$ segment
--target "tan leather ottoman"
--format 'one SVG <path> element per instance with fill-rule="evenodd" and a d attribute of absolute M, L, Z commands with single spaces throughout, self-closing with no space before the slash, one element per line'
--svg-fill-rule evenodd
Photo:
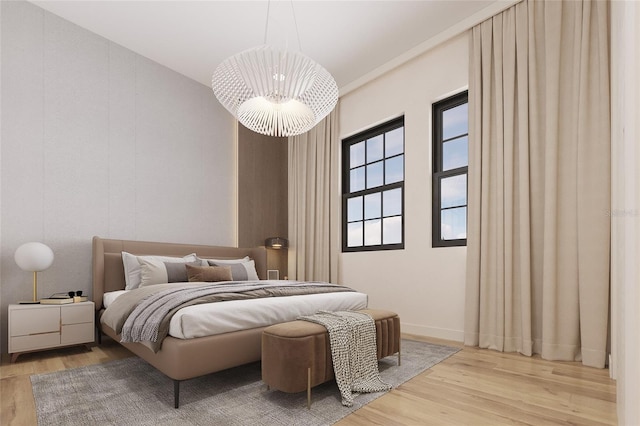
<path fill-rule="evenodd" d="M 334 379 L 334 373 L 328 332 L 324 326 L 307 321 L 297 320 L 267 327 L 262 334 L 262 380 L 267 384 L 269 388 L 289 393 L 307 391 L 307 402 L 310 407 L 310 388 Z M 358 311 L 368 313 L 375 321 L 376 331 L 377 358 L 380 359 L 394 354 L 398 354 L 398 366 L 401 362 L 400 351 L 400 320 L 397 314 L 390 311 L 366 309 Z"/>

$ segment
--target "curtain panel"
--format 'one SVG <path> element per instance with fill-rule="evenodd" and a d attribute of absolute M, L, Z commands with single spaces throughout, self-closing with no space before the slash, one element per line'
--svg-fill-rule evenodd
<path fill-rule="evenodd" d="M 525 1 L 471 29 L 470 53 L 469 113 L 470 117 L 468 246 L 465 325 L 465 344 L 528 355 L 539 352 L 544 359 L 582 361 L 586 366 L 605 367 L 609 319 L 610 196 L 611 170 L 608 3 L 604 1 Z"/>
<path fill-rule="evenodd" d="M 338 258 L 340 247 L 340 188 L 339 184 L 340 162 L 340 143 L 338 129 L 339 101 L 333 111 L 311 130 L 301 135 L 290 137 L 288 141 L 288 165 L 289 179 L 288 183 L 289 251 L 289 278 L 298 280 L 338 282 Z"/>

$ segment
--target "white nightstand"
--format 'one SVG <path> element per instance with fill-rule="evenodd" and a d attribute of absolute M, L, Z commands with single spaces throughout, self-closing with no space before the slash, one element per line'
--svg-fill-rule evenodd
<path fill-rule="evenodd" d="M 8 308 L 8 317 L 9 339 L 8 346 L 12 363 L 22 353 L 67 346 L 90 343 L 94 342 L 94 322 L 95 316 L 94 303 L 89 301 L 62 305 L 47 305 L 41 304 L 25 305 L 11 304 Z"/>

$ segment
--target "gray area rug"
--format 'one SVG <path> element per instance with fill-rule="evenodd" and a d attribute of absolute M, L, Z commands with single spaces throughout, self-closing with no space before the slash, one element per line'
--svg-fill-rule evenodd
<path fill-rule="evenodd" d="M 180 409 L 173 409 L 173 382 L 137 356 L 102 364 L 31 376 L 32 385 L 39 425 L 273 425 L 330 425 L 384 394 L 384 392 L 357 395 L 352 407 L 342 407 L 340 393 L 334 380 L 313 388 L 311 410 L 306 409 L 306 392 L 291 394 L 267 390 L 261 379 L 260 362 L 181 382 Z M 380 377 L 394 388 L 457 352 L 457 348 L 402 339 L 402 365 L 398 368 L 396 355 L 379 361 Z"/>

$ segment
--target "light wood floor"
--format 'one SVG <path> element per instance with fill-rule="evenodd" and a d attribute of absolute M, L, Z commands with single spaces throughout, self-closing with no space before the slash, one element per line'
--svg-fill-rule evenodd
<path fill-rule="evenodd" d="M 616 425 L 616 403 L 615 382 L 608 378 L 608 371 L 589 368 L 576 363 L 546 361 L 536 357 L 530 358 L 514 354 L 504 354 L 493 351 L 464 347 L 458 353 L 381 397 L 337 423 L 338 426 L 364 425 L 487 425 L 515 424 L 524 425 Z M 0 368 L 0 424 L 4 426 L 15 425 L 36 425 L 35 407 L 29 376 L 124 358 L 133 355 L 116 343 L 108 339 L 103 345 L 93 347 L 91 351 L 80 348 L 72 348 L 22 355 L 14 365 L 3 359 Z M 458 343 L 433 339 L 416 339 L 461 347 Z"/>

